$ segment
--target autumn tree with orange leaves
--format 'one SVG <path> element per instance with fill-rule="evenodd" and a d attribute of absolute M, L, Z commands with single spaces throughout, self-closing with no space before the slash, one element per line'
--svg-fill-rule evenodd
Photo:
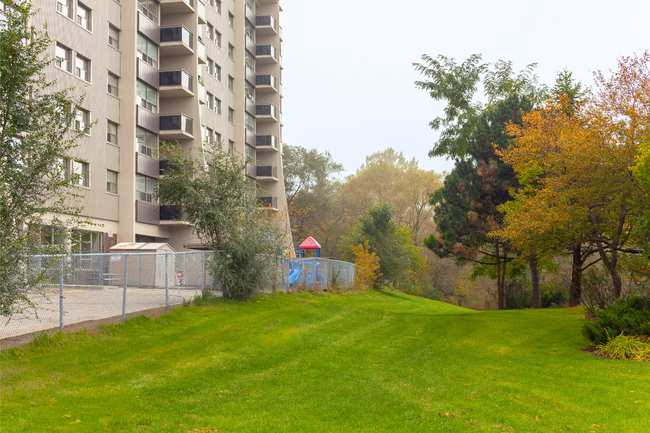
<path fill-rule="evenodd" d="M 589 243 L 594 246 L 599 258 L 611 276 L 615 297 L 620 297 L 622 285 L 618 265 L 621 254 L 640 252 L 633 237 L 636 221 L 643 208 L 648 204 L 640 181 L 633 169 L 650 131 L 650 54 L 646 53 L 642 56 L 623 57 L 610 78 L 601 73 L 596 73 L 596 87 L 587 93 L 584 103 L 577 105 L 574 112 L 566 111 L 566 101 L 551 101 L 542 109 L 526 114 L 521 125 L 511 124 L 507 131 L 513 138 L 511 148 L 500 151 L 501 158 L 515 169 L 522 186 L 514 193 L 514 200 L 501 206 L 501 210 L 505 212 L 504 227 L 494 232 L 523 250 L 532 248 L 554 254 L 568 243 Z"/>

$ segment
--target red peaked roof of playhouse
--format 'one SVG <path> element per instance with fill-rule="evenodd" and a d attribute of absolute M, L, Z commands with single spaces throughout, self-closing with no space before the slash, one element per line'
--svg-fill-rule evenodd
<path fill-rule="evenodd" d="M 299 247 L 299 248 L 304 249 L 321 249 L 321 245 L 312 237 L 310 235 Z"/>

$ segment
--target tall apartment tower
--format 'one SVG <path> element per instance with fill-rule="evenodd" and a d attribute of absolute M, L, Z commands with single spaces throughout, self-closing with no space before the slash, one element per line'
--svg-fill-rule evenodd
<path fill-rule="evenodd" d="M 166 242 L 178 251 L 201 247 L 178 210 L 172 207 L 159 207 L 152 195 L 161 168 L 155 152 L 159 141 L 177 142 L 189 153 L 221 141 L 226 152 L 238 152 L 251 160 L 244 175 L 260 183 L 260 200 L 266 211 L 287 215 L 282 170 L 282 113 L 280 4 L 275 0 L 34 0 L 35 7 L 41 9 L 34 17 L 36 26 L 47 24 L 47 31 L 53 42 L 49 53 L 55 60 L 45 72 L 47 79 L 57 81 L 56 89 L 75 87 L 75 94 L 86 94 L 75 121 L 80 128 L 90 122 L 96 122 L 72 155 L 87 162 L 74 162 L 69 169 L 82 174 L 83 216 L 100 225 L 84 232 L 83 250 L 90 252 L 106 251 L 118 242 Z M 290 233 L 287 218 L 279 217 L 286 233 Z"/>

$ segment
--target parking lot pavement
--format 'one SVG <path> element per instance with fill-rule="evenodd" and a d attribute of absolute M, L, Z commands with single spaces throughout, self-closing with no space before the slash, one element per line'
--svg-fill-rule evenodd
<path fill-rule="evenodd" d="M 92 287 L 88 288 L 76 286 L 63 290 L 63 322 L 64 326 L 72 325 L 78 323 L 103 319 L 122 315 L 123 295 L 123 288 L 113 287 Z M 8 320 L 3 318 L 0 327 L 0 340 L 60 327 L 59 292 L 52 290 L 43 295 L 34 295 L 29 297 L 37 305 L 37 309 L 29 310 L 22 314 L 13 316 Z M 130 314 L 166 306 L 166 300 L 165 289 L 155 289 L 127 288 L 126 299 L 126 313 Z M 169 288 L 169 306 L 179 305 L 186 301 L 190 301 L 201 294 L 201 290 L 192 288 Z"/>

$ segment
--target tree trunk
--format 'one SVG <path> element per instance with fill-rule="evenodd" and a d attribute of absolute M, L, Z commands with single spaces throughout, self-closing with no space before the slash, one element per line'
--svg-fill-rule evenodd
<path fill-rule="evenodd" d="M 534 254 L 529 257 L 529 263 L 531 272 L 532 290 L 532 309 L 538 309 L 542 308 L 541 292 L 539 274 L 539 270 L 537 260 L 537 256 Z"/>
<path fill-rule="evenodd" d="M 621 295 L 622 287 L 622 281 L 617 269 L 618 253 L 616 249 L 612 249 L 611 256 L 612 257 L 608 257 L 601 242 L 597 243 L 599 253 L 604 265 L 609 272 L 612 280 L 613 288 L 613 295 L 614 299 L 618 299 Z"/>
<path fill-rule="evenodd" d="M 499 245 L 497 242 L 496 246 L 497 268 L 497 282 L 498 310 L 505 310 L 505 269 L 502 269 L 502 263 L 500 262 Z"/>
<path fill-rule="evenodd" d="M 570 289 L 569 294 L 569 307 L 575 307 L 581 304 L 582 265 L 583 266 L 581 250 L 581 244 L 577 244 L 573 246 L 573 253 L 572 272 Z"/>

